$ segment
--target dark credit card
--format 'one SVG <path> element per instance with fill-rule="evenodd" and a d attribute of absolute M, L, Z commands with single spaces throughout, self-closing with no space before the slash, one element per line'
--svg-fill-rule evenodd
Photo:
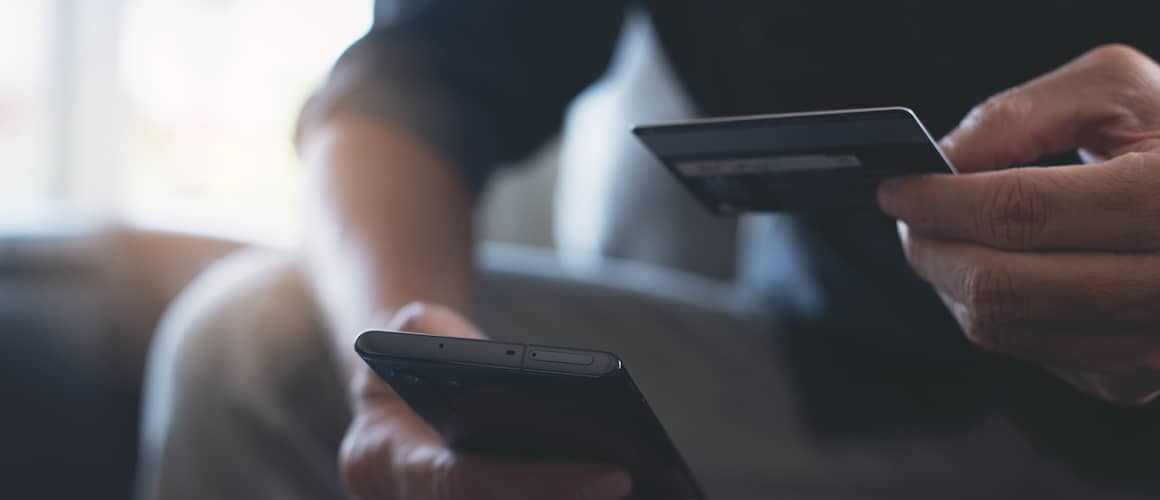
<path fill-rule="evenodd" d="M 954 173 L 952 168 L 915 114 L 907 108 L 897 107 L 782 114 L 699 120 L 634 127 L 633 132 L 680 180 L 710 211 L 723 214 L 753 211 L 806 211 L 876 206 L 875 187 L 886 178 L 919 173 Z"/>

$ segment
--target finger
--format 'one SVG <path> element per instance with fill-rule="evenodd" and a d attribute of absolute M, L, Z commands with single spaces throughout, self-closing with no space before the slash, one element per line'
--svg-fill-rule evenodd
<path fill-rule="evenodd" d="M 632 483 L 628 474 L 622 470 L 607 466 L 567 461 L 547 461 L 527 462 L 509 461 L 470 456 L 436 463 L 429 469 L 431 477 L 420 479 L 427 481 L 432 493 L 431 498 L 442 500 L 472 499 L 485 500 L 618 500 L 628 496 L 632 488 Z"/>
<path fill-rule="evenodd" d="M 1113 401 L 1125 401 L 1149 398 L 1159 386 L 1150 384 L 1157 381 L 1147 373 L 1154 373 L 1160 370 L 1160 360 L 1157 355 L 1160 350 L 1160 340 L 1153 336 L 1143 335 L 1110 336 L 1104 335 L 1054 336 L 1044 337 L 1022 336 L 1015 335 L 1005 340 L 1001 348 L 991 350 L 1038 364 L 1056 366 L 1063 370 L 1098 373 L 1098 377 L 1092 376 L 1085 380 L 1084 386 L 1105 399 Z"/>
<path fill-rule="evenodd" d="M 960 173 L 999 169 L 1033 161 L 1044 155 L 1084 148 L 1106 157 L 1112 150 L 1138 140 L 1156 136 L 1157 114 L 1154 104 L 1140 97 L 1160 88 L 1160 68 L 1147 56 L 1132 48 L 1118 45 L 1109 45 L 1092 50 L 1053 72 L 994 96 L 973 109 L 956 129 L 940 142 L 945 154 Z"/>
<path fill-rule="evenodd" d="M 356 369 L 353 375 L 350 386 L 351 394 L 351 403 L 356 413 L 364 414 L 392 425 L 404 426 L 417 433 L 421 430 L 425 437 L 435 437 L 434 431 L 413 410 L 384 379 L 377 374 L 368 366 L 364 364 Z"/>
<path fill-rule="evenodd" d="M 1126 406 L 1137 406 L 1146 404 L 1156 400 L 1160 393 L 1160 381 L 1155 375 L 1125 376 L 1110 375 L 1101 373 L 1092 373 L 1087 376 L 1095 394 L 1107 401 Z"/>
<path fill-rule="evenodd" d="M 1056 338 L 1069 335 L 1095 335 L 1104 336 L 1152 334 L 1153 325 L 1160 323 L 1160 309 L 1154 307 L 1157 284 L 1160 280 L 1160 256 L 1153 254 L 1069 253 L 1034 253 L 1001 251 L 980 245 L 932 239 L 912 231 L 903 230 L 903 243 L 907 258 L 918 275 L 932 284 L 950 303 L 951 310 L 971 341 L 995 350 L 1034 348 L 1036 343 L 1051 343 Z M 1022 343 L 1015 345 L 1016 336 Z"/>
<path fill-rule="evenodd" d="M 1136 375 L 1121 375 L 1070 369 L 1066 369 L 1049 365 L 1045 367 L 1057 376 L 1063 379 L 1081 391 L 1098 397 L 1112 403 L 1125 406 L 1136 406 L 1146 404 L 1160 397 L 1160 374 L 1153 373 Z"/>
<path fill-rule="evenodd" d="M 343 485 L 358 498 L 398 498 L 401 490 L 412 484 L 407 478 L 409 470 L 423 470 L 422 465 L 434 463 L 448 452 L 442 441 L 429 426 L 411 412 L 385 412 L 380 408 L 372 408 L 366 411 L 357 412 L 340 446 L 340 471 Z"/>
<path fill-rule="evenodd" d="M 388 329 L 394 330 L 445 336 L 480 339 L 487 339 L 486 335 L 463 316 L 449 307 L 423 302 L 412 302 L 399 309 L 389 323 Z"/>
<path fill-rule="evenodd" d="M 478 500 L 499 499 L 620 499 L 630 494 L 632 482 L 626 472 L 611 466 L 570 461 L 520 461 L 461 455 L 448 449 L 431 428 L 408 408 L 395 412 L 377 407 L 358 413 L 342 445 L 343 481 L 352 491 L 369 498 L 411 498 L 437 500 L 468 499 Z"/>
<path fill-rule="evenodd" d="M 988 350 L 1040 364 L 1134 379 L 1160 370 L 1160 339 L 1153 327 L 1160 319 L 1151 306 L 1155 280 L 1160 276 L 1160 264 L 1156 256 L 1128 256 L 1133 262 L 1113 262 L 1118 256 L 1090 254 L 1077 255 L 1008 253 L 976 245 L 930 240 L 902 230 L 908 258 L 918 274 L 933 284 L 971 342 Z M 1122 381 L 1115 386 L 1107 385 L 1099 395 L 1110 401 L 1126 401 L 1153 396 L 1140 393 L 1144 384 L 1125 385 Z M 1125 274 L 1124 267 L 1136 270 Z"/>
<path fill-rule="evenodd" d="M 884 212 L 905 222 L 915 231 L 938 238 L 974 242 L 1001 249 L 1020 250 L 1066 249 L 1071 250 L 1152 250 L 1160 248 L 1160 173 L 1160 153 L 1126 154 L 1100 165 L 1017 169 L 957 176 L 931 175 L 897 178 L 884 182 L 879 189 L 879 204 Z"/>

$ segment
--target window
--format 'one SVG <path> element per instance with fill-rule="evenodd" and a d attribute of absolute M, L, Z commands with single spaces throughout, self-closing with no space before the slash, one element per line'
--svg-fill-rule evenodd
<path fill-rule="evenodd" d="M 0 111 L 0 203 L 4 204 L 0 214 L 9 218 L 13 212 L 29 212 L 35 209 L 34 205 L 53 194 L 54 180 L 50 166 L 58 160 L 49 156 L 49 121 L 55 110 L 48 106 L 55 89 L 48 87 L 52 46 L 49 42 L 50 24 L 50 4 L 46 2 L 20 2 L 8 0 L 0 8 Z"/>
<path fill-rule="evenodd" d="M 50 223 L 62 214 L 122 220 L 141 226 L 201 232 L 270 243 L 285 243 L 297 238 L 302 176 L 290 139 L 298 109 L 341 51 L 371 26 L 372 0 L 58 0 L 51 2 L 1 1 L 16 5 L 15 16 L 0 14 L 0 41 L 15 57 L 17 71 L 4 70 L 0 83 L 0 205 L 13 200 L 47 207 L 56 217 L 21 219 Z"/>

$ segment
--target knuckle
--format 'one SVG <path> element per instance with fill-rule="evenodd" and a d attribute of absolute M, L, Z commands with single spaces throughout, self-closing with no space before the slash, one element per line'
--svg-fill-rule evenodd
<path fill-rule="evenodd" d="M 1138 151 L 1127 151 L 1118 156 L 1117 160 L 1121 162 L 1134 167 L 1138 167 L 1142 166 L 1146 163 L 1154 162 L 1155 154 Z"/>
<path fill-rule="evenodd" d="M 971 341 L 986 349 L 1000 351 L 1005 348 L 1002 338 L 1004 326 L 1014 319 L 1018 309 L 1016 289 L 1012 277 L 1007 273 L 990 268 L 979 268 L 968 274 L 965 286 L 966 294 L 964 300 L 967 310 L 965 318 L 964 332 Z"/>
<path fill-rule="evenodd" d="M 415 449 L 406 453 L 394 454 L 389 462 L 394 479 L 394 486 L 391 492 L 399 498 L 417 498 L 441 500 L 451 498 L 455 498 L 448 489 L 453 483 L 449 480 L 455 471 L 454 462 L 432 455 L 431 451 L 426 449 Z"/>
<path fill-rule="evenodd" d="M 1013 122 L 1019 118 L 1019 108 L 1015 104 L 1016 100 L 1012 98 L 1014 90 L 1008 90 L 990 97 L 983 102 L 975 106 L 968 115 L 968 121 L 975 126 L 985 127 Z"/>
<path fill-rule="evenodd" d="M 1026 122 L 1028 115 L 1034 112 L 1033 105 L 1034 99 L 1029 98 L 1028 90 L 1023 86 L 1016 86 L 994 95 L 975 106 L 961 122 L 957 131 L 991 131 L 1016 129 Z M 971 156 L 979 156 L 973 160 L 980 163 L 975 167 L 991 168 L 1008 166 L 1016 162 L 1034 160 L 1039 154 L 1043 141 L 1032 133 L 1032 140 L 1024 141 L 1011 141 L 1002 147 L 994 147 L 994 144 L 984 144 L 982 149 L 985 153 L 974 152 Z M 978 134 L 967 132 L 966 137 L 990 137 L 995 132 Z M 962 148 L 971 148 L 973 145 L 965 144 Z M 959 139 L 955 133 L 955 143 Z"/>
<path fill-rule="evenodd" d="M 1120 184 L 1126 186 L 1136 186 L 1142 184 L 1160 184 L 1160 179 L 1155 174 L 1160 165 L 1160 153 L 1140 151 L 1126 151 L 1117 155 L 1112 161 L 1118 168 L 1114 169 L 1115 174 L 1114 179 Z"/>
<path fill-rule="evenodd" d="M 971 306 L 984 313 L 984 318 L 994 321 L 1005 319 L 1015 309 L 1017 297 L 1015 281 L 1010 273 L 991 267 L 980 267 L 973 273 L 968 296 Z"/>
<path fill-rule="evenodd" d="M 1092 60 L 1113 70 L 1133 70 L 1146 62 L 1150 61 L 1149 57 L 1139 50 L 1129 45 L 1120 43 L 1112 43 L 1099 46 L 1086 53 L 1084 58 Z"/>
<path fill-rule="evenodd" d="M 989 237 L 991 241 L 1001 246 L 1021 248 L 1028 248 L 1036 246 L 1046 226 L 1048 217 L 1040 185 L 1012 171 L 1007 177 L 1006 182 L 998 183 L 991 191 L 976 220 L 980 234 Z"/>
<path fill-rule="evenodd" d="M 384 489 L 393 489 L 395 483 L 389 475 L 382 477 L 375 472 L 381 469 L 380 464 L 389 463 L 389 458 L 386 454 L 386 450 L 373 446 L 348 434 L 342 445 L 339 459 L 340 479 L 345 488 L 359 497 L 378 497 L 390 494 L 394 491 L 384 491 Z"/>
<path fill-rule="evenodd" d="M 418 316 L 424 314 L 432 305 L 423 301 L 412 301 L 400 308 L 399 313 L 407 312 L 407 313 Z"/>
<path fill-rule="evenodd" d="M 1118 168 L 1108 170 L 1107 182 L 1097 206 L 1125 220 L 1118 243 L 1120 247 L 1127 249 L 1152 249 L 1160 247 L 1160 198 L 1154 195 L 1160 191 L 1160 176 L 1156 175 L 1156 170 L 1160 165 L 1160 155 L 1153 153 L 1129 152 L 1123 154 L 1115 159 Z"/>
<path fill-rule="evenodd" d="M 417 329 L 421 327 L 424 317 L 429 314 L 432 305 L 421 301 L 415 301 L 409 303 L 398 309 L 392 317 L 391 324 L 392 329 L 408 331 Z"/>
<path fill-rule="evenodd" d="M 1129 188 L 1135 186 L 1145 186 L 1149 188 L 1160 187 L 1160 176 L 1156 176 L 1157 170 L 1160 166 L 1160 153 L 1149 151 L 1126 151 L 1116 156 L 1112 161 L 1119 167 L 1114 170 L 1117 174 L 1113 177 L 1122 188 Z M 1156 191 L 1150 191 L 1146 194 L 1154 195 Z"/>
<path fill-rule="evenodd" d="M 1129 188 L 1135 186 L 1146 186 L 1147 200 L 1153 200 L 1155 192 L 1153 189 L 1160 188 L 1160 176 L 1156 176 L 1157 170 L 1160 166 L 1160 153 L 1136 151 L 1129 151 L 1121 154 L 1115 158 L 1115 162 L 1122 167 L 1117 170 L 1119 174 L 1116 180 L 1124 188 Z M 1153 207 L 1160 209 L 1160 205 Z"/>

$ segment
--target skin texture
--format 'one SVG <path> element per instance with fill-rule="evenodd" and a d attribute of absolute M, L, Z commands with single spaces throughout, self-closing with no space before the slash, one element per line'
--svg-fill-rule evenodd
<path fill-rule="evenodd" d="M 365 328 L 383 326 L 398 309 L 413 301 L 441 303 L 466 315 L 471 281 L 472 202 L 457 173 L 439 153 L 401 130 L 372 120 L 342 119 L 318 127 L 306 138 L 301 149 L 302 158 L 309 168 L 308 215 L 306 250 L 310 283 L 329 323 L 338 356 L 348 371 L 362 365 L 353 351 L 354 338 Z"/>
<path fill-rule="evenodd" d="M 897 218 L 906 255 L 915 272 L 933 285 L 970 340 L 981 347 L 1041 365 L 1087 393 L 1120 405 L 1146 404 L 1160 395 L 1160 144 L 1160 65 L 1131 47 L 1112 45 L 1094 49 L 1055 71 L 997 95 L 976 107 L 941 143 L 949 159 L 963 175 L 925 175 L 892 180 L 879 187 L 879 204 L 885 212 Z M 1008 168 L 1068 150 L 1078 150 L 1088 164 L 1051 167 Z"/>
<path fill-rule="evenodd" d="M 306 256 L 310 284 L 330 327 L 335 354 L 347 372 L 354 417 L 341 447 L 339 467 L 347 489 L 357 498 L 422 500 L 499 499 L 523 500 L 558 499 L 610 500 L 626 497 L 632 485 L 626 473 L 606 466 L 566 462 L 517 462 L 461 455 L 448 449 L 436 433 L 357 357 L 352 346 L 359 331 L 374 327 L 460 337 L 483 338 L 481 331 L 465 319 L 471 281 L 472 201 L 453 167 L 433 149 L 404 132 L 379 122 L 344 118 L 318 127 L 305 139 L 300 155 L 311 170 Z"/>

